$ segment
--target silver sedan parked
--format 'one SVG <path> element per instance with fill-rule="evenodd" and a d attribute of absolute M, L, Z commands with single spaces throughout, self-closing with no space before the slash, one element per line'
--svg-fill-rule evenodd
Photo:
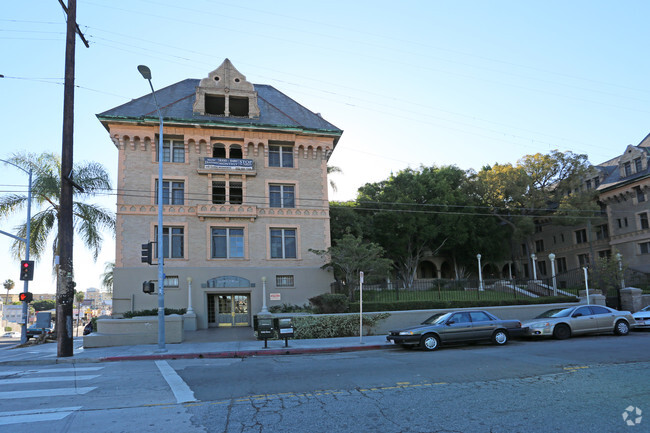
<path fill-rule="evenodd" d="M 566 339 L 574 335 L 597 333 L 613 333 L 617 335 L 627 335 L 631 328 L 635 326 L 635 321 L 630 312 L 626 311 L 619 311 L 608 307 L 597 305 L 582 305 L 567 308 L 557 311 L 544 313 L 535 319 L 524 321 L 523 326 L 528 327 L 526 335 L 531 337 L 552 336 L 558 339 Z"/>
<path fill-rule="evenodd" d="M 639 311 L 633 314 L 636 324 L 635 329 L 650 329 L 650 306 L 646 306 L 646 307 Z"/>

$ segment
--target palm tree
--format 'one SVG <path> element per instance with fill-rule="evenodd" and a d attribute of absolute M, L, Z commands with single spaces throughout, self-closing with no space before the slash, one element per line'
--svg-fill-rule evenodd
<path fill-rule="evenodd" d="M 45 251 L 52 229 L 58 230 L 58 220 L 60 209 L 59 202 L 61 190 L 61 160 L 58 155 L 51 153 L 34 154 L 30 153 L 18 153 L 9 158 L 10 162 L 27 170 L 31 168 L 35 176 L 32 185 L 32 198 L 37 211 L 31 218 L 30 252 L 37 259 L 41 258 Z M 82 188 L 84 192 L 73 189 L 73 222 L 76 232 L 93 255 L 95 261 L 101 248 L 102 239 L 101 230 L 106 228 L 115 231 L 115 215 L 97 205 L 84 203 L 78 199 L 84 199 L 101 192 L 109 191 L 111 187 L 107 171 L 100 163 L 90 162 L 75 165 L 73 172 L 74 182 Z M 0 198 L 0 217 L 6 217 L 22 209 L 27 203 L 27 194 L 14 194 Z M 12 245 L 12 253 L 18 259 L 24 254 L 25 244 L 17 240 Z M 18 237 L 26 238 L 26 222 L 16 228 Z M 58 232 L 52 245 L 55 257 L 58 251 Z"/>
<path fill-rule="evenodd" d="M 101 285 L 111 294 L 113 290 L 113 278 L 115 263 L 113 262 L 105 262 L 105 268 L 104 272 L 101 276 L 102 280 L 101 281 Z"/>
<path fill-rule="evenodd" d="M 327 169 L 327 175 L 329 175 L 335 173 L 342 173 L 342 171 L 339 167 L 335 166 L 329 166 L 328 164 Z M 337 187 L 333 180 L 330 179 L 329 183 L 332 188 L 332 189 L 335 193 L 337 191 Z"/>
<path fill-rule="evenodd" d="M 7 291 L 5 305 L 8 305 L 9 304 L 9 300 L 8 295 L 9 297 L 9 291 L 13 289 L 15 285 L 14 281 L 10 279 L 8 279 L 3 282 L 4 289 L 5 288 Z"/>

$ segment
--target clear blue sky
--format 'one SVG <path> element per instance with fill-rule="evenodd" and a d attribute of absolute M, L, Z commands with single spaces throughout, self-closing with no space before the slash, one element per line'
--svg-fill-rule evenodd
<path fill-rule="evenodd" d="M 77 22 L 92 46 L 85 48 L 77 38 L 75 118 L 75 161 L 101 161 L 108 169 L 116 186 L 117 151 L 94 115 L 148 93 L 148 86 L 135 69 L 139 63 L 149 65 L 157 89 L 187 78 L 203 78 L 227 57 L 251 82 L 272 85 L 345 131 L 329 163 L 344 170 L 333 177 L 339 190 L 330 197 L 336 200 L 354 199 L 358 186 L 381 180 L 406 167 L 454 164 L 464 169 L 478 169 L 485 164 L 514 162 L 524 155 L 556 149 L 587 154 L 594 165 L 621 154 L 627 144 L 636 144 L 650 132 L 650 57 L 647 52 L 649 3 L 645 1 L 409 1 L 314 1 L 110 0 L 78 1 Z M 0 23 L 0 102 L 0 159 L 14 152 L 61 152 L 65 29 L 65 17 L 57 0 L 4 1 Z M 79 290 L 98 286 L 105 262 L 114 259 L 114 241 L 107 235 L 101 256 L 95 265 L 79 239 L 75 240 L 75 268 Z M 10 278 L 18 283 L 18 262 L 9 257 L 10 239 L 0 234 L 0 281 Z M 32 292 L 55 292 L 49 256 L 39 262 Z M 26 189 L 26 175 L 3 165 L 0 194 Z M 0 222 L 0 229 L 9 232 L 26 214 Z M 114 210 L 114 194 L 95 201 Z"/>

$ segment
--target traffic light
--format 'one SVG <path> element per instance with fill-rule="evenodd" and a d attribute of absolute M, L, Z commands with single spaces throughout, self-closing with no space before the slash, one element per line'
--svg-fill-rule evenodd
<path fill-rule="evenodd" d="M 153 242 L 150 242 L 145 244 L 141 244 L 142 251 L 141 252 L 141 262 L 144 263 L 152 264 L 152 248 Z"/>
<path fill-rule="evenodd" d="M 20 280 L 27 281 L 29 281 L 33 280 L 34 266 L 34 261 L 23 260 L 21 263 L 20 276 Z"/>
<path fill-rule="evenodd" d="M 143 292 L 148 294 L 152 294 L 154 291 L 155 284 L 151 281 L 146 281 L 144 282 L 143 283 Z"/>
<path fill-rule="evenodd" d="M 22 302 L 26 302 L 28 303 L 32 301 L 33 299 L 33 294 L 30 292 L 21 292 L 19 295 L 19 300 Z"/>

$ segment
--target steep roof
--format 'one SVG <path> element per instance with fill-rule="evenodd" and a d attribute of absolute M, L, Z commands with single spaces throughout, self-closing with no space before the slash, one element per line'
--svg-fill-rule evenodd
<path fill-rule="evenodd" d="M 197 113 L 193 111 L 197 88 L 201 80 L 197 79 L 186 79 L 156 91 L 156 96 L 164 120 L 176 124 L 203 124 L 207 125 L 260 128 L 273 128 L 293 130 L 299 130 L 322 133 L 339 137 L 343 131 L 324 119 L 318 114 L 314 113 L 273 87 L 268 85 L 255 84 L 254 89 L 257 93 L 257 101 L 260 111 L 259 117 L 251 118 L 214 115 Z M 158 118 L 153 96 L 149 94 L 96 115 L 106 128 L 109 121 L 141 121 L 145 119 L 153 120 Z"/>

